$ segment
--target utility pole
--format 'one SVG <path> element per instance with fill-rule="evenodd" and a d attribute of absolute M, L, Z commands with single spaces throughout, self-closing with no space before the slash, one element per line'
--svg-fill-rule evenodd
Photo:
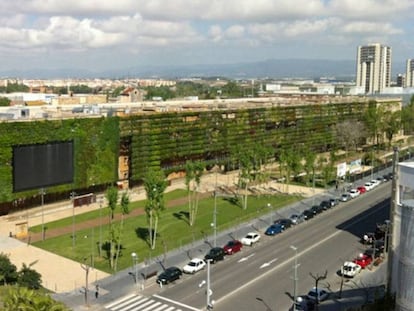
<path fill-rule="evenodd" d="M 210 297 L 212 293 L 211 289 L 210 280 L 210 267 L 211 259 L 208 259 L 207 262 L 207 275 L 206 288 L 207 286 L 206 293 L 206 310 L 211 310 L 213 309 L 213 305 L 210 299 L 212 297 Z"/>
<path fill-rule="evenodd" d="M 392 278 L 393 258 L 394 246 L 393 241 L 394 237 L 393 232 L 393 228 L 395 220 L 394 219 L 395 211 L 397 203 L 397 181 L 398 177 L 397 170 L 397 164 L 399 157 L 399 151 L 398 147 L 394 147 L 392 174 L 393 174 L 392 182 L 391 199 L 390 213 L 389 218 L 390 222 L 389 222 L 387 231 L 388 231 L 391 237 L 388 237 L 389 241 L 387 246 L 388 250 L 387 275 L 387 290 L 390 294 L 392 291 Z"/>
<path fill-rule="evenodd" d="M 298 279 L 297 270 L 298 266 L 297 259 L 297 247 L 291 245 L 290 248 L 295 251 L 294 264 L 294 275 L 293 279 L 294 283 L 293 300 L 293 303 L 294 307 L 293 311 L 296 311 L 297 290 L 297 283 Z"/>
<path fill-rule="evenodd" d="M 70 197 L 72 208 L 72 247 L 73 251 L 75 247 L 75 239 L 76 241 L 75 232 L 75 197 L 76 194 L 73 190 L 70 195 Z"/>
<path fill-rule="evenodd" d="M 82 269 L 86 270 L 85 271 L 85 289 L 84 296 L 85 306 L 88 307 L 89 307 L 88 300 L 88 290 L 89 292 L 88 286 L 89 286 L 88 282 L 88 278 L 90 267 L 91 266 L 86 263 L 87 259 L 88 258 L 84 258 L 84 262 L 85 263 L 81 264 Z"/>
<path fill-rule="evenodd" d="M 41 196 L 41 205 L 42 221 L 42 239 L 44 242 L 45 238 L 45 232 L 44 215 L 44 198 L 45 192 L 44 188 L 41 188 L 39 192 Z"/>

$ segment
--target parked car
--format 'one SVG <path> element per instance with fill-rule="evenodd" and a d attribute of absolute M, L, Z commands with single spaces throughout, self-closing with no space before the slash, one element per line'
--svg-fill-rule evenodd
<path fill-rule="evenodd" d="M 338 198 L 330 198 L 329 201 L 330 202 L 332 207 L 333 207 L 339 204 L 339 202 L 340 202 Z"/>
<path fill-rule="evenodd" d="M 315 301 L 313 300 L 308 299 L 307 296 L 301 297 L 300 295 L 298 298 L 297 296 L 297 301 L 290 307 L 289 311 L 311 311 L 315 310 Z"/>
<path fill-rule="evenodd" d="M 321 302 L 325 300 L 329 297 L 329 293 L 326 289 L 313 287 L 308 293 L 307 296 L 308 299 L 313 300 L 317 302 Z"/>
<path fill-rule="evenodd" d="M 355 198 L 359 196 L 360 194 L 359 190 L 355 189 L 351 189 L 349 192 L 349 196 L 350 194 L 351 198 Z"/>
<path fill-rule="evenodd" d="M 384 250 L 384 248 L 380 248 L 372 246 L 372 247 L 367 249 L 364 251 L 364 255 L 366 255 L 372 258 L 377 258 L 381 256 Z"/>
<path fill-rule="evenodd" d="M 173 266 L 164 270 L 157 278 L 156 283 L 164 285 L 181 278 L 182 272 L 178 267 Z"/>
<path fill-rule="evenodd" d="M 323 207 L 322 207 L 318 205 L 315 205 L 310 208 L 310 209 L 313 213 L 315 215 L 322 213 L 324 211 Z"/>
<path fill-rule="evenodd" d="M 241 243 L 244 245 L 252 246 L 253 244 L 258 242 L 260 239 L 260 234 L 256 232 L 251 232 L 246 235 L 246 236 L 241 239 Z"/>
<path fill-rule="evenodd" d="M 209 250 L 209 252 L 205 255 L 204 259 L 205 261 L 210 260 L 211 260 L 212 263 L 214 263 L 218 261 L 223 260 L 225 255 L 224 249 L 220 247 L 214 247 Z"/>
<path fill-rule="evenodd" d="M 378 176 L 380 177 L 377 177 L 377 181 L 379 181 L 381 183 L 385 182 L 388 180 L 386 179 L 382 176 Z"/>
<path fill-rule="evenodd" d="M 290 217 L 291 222 L 292 220 L 292 224 L 296 225 L 305 221 L 306 220 L 304 214 L 292 214 Z"/>
<path fill-rule="evenodd" d="M 361 194 L 366 193 L 367 190 L 366 190 L 365 186 L 358 186 L 357 189 L 360 193 Z"/>
<path fill-rule="evenodd" d="M 362 236 L 361 241 L 362 243 L 367 244 L 372 244 L 376 239 L 375 233 L 373 232 L 367 232 Z"/>
<path fill-rule="evenodd" d="M 380 183 L 378 180 L 374 179 L 370 181 L 374 188 L 378 186 Z"/>
<path fill-rule="evenodd" d="M 321 200 L 320 207 L 321 207 L 325 210 L 330 209 L 332 207 L 331 202 L 327 200 L 323 200 L 322 202 Z"/>
<path fill-rule="evenodd" d="M 352 278 L 359 273 L 360 273 L 361 269 L 361 266 L 355 263 L 350 261 L 346 261 L 341 268 L 341 274 L 344 276 Z"/>
<path fill-rule="evenodd" d="M 266 229 L 265 234 L 268 235 L 275 235 L 279 233 L 283 232 L 284 229 L 282 224 L 278 223 L 277 224 L 273 224 Z"/>
<path fill-rule="evenodd" d="M 349 201 L 351 198 L 351 197 L 349 193 L 343 193 L 340 198 L 340 201 L 345 202 Z"/>
<path fill-rule="evenodd" d="M 243 245 L 240 241 L 236 240 L 230 240 L 232 241 L 228 241 L 226 245 L 223 248 L 226 254 L 229 255 L 233 254 L 240 251 L 241 250 Z"/>
<path fill-rule="evenodd" d="M 281 218 L 283 219 L 278 219 L 274 221 L 274 224 L 278 224 L 282 225 L 283 229 L 284 230 L 285 230 L 291 227 L 292 226 L 292 222 L 291 220 L 286 218 Z"/>
<path fill-rule="evenodd" d="M 372 257 L 366 254 L 360 254 L 358 257 L 353 260 L 354 263 L 359 265 L 363 269 L 369 265 L 370 265 L 372 261 Z"/>
<path fill-rule="evenodd" d="M 310 209 L 306 209 L 308 210 L 303 211 L 303 213 L 305 220 L 308 220 L 314 217 L 314 215 L 313 211 L 310 210 Z"/>
<path fill-rule="evenodd" d="M 198 258 L 194 258 L 190 260 L 190 262 L 183 267 L 183 272 L 186 273 L 193 274 L 205 268 L 206 264 L 206 262 L 202 259 Z"/>
<path fill-rule="evenodd" d="M 369 191 L 372 190 L 374 187 L 374 185 L 370 182 L 366 182 L 364 185 L 364 186 L 368 192 Z"/>

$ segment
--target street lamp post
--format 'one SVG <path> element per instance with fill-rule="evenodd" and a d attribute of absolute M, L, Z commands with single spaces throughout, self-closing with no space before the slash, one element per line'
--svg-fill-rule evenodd
<path fill-rule="evenodd" d="M 267 203 L 267 207 L 270 209 L 271 209 L 270 217 L 271 223 L 272 225 L 273 221 L 273 206 L 269 203 Z"/>
<path fill-rule="evenodd" d="M 75 246 L 75 239 L 76 241 L 75 232 L 75 206 L 74 201 L 75 203 L 75 196 L 76 194 L 73 190 L 70 195 L 71 202 L 72 206 L 72 247 L 74 250 Z"/>
<path fill-rule="evenodd" d="M 103 198 L 99 198 L 99 219 L 100 224 L 99 231 L 99 257 L 101 257 L 102 245 L 102 210 Z"/>
<path fill-rule="evenodd" d="M 211 310 L 213 307 L 213 306 L 210 299 L 211 294 L 212 294 L 210 286 L 210 267 L 211 259 L 208 259 L 207 262 L 207 276 L 206 287 L 207 285 L 206 294 L 206 308 L 207 310 Z"/>
<path fill-rule="evenodd" d="M 374 161 L 373 150 L 371 150 L 371 180 L 373 180 L 373 175 Z"/>
<path fill-rule="evenodd" d="M 297 247 L 291 245 L 290 248 L 295 251 L 294 264 L 294 275 L 293 279 L 294 283 L 293 297 L 294 303 L 293 302 L 294 307 L 293 311 L 296 311 L 297 290 L 297 280 L 298 282 L 297 270 L 298 266 L 297 261 Z"/>
<path fill-rule="evenodd" d="M 134 278 L 137 289 L 138 287 L 138 272 L 137 268 L 138 256 L 134 251 L 132 254 L 131 252 L 132 262 L 133 260 L 134 272 Z"/>
<path fill-rule="evenodd" d="M 41 198 L 41 205 L 42 221 L 42 240 L 45 240 L 45 232 L 44 215 L 44 196 L 46 192 L 45 192 L 44 188 L 41 188 L 39 194 L 40 192 Z"/>

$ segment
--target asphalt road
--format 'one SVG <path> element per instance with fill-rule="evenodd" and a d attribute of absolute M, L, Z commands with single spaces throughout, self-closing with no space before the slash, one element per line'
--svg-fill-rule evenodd
<path fill-rule="evenodd" d="M 262 238 L 258 245 L 251 247 L 244 247 L 242 251 L 231 256 L 227 256 L 224 261 L 211 265 L 211 284 L 212 294 L 211 299 L 215 301 L 214 310 L 236 310 L 240 311 L 263 310 L 287 310 L 292 302 L 294 283 L 294 268 L 295 252 L 290 246 L 297 247 L 297 261 L 299 265 L 297 269 L 297 295 L 304 295 L 315 283 L 315 277 L 323 276 L 326 270 L 326 278 L 320 282 L 320 286 L 326 287 L 331 293 L 331 300 L 336 297 L 340 287 L 341 278 L 337 274 L 339 268 L 345 260 L 351 260 L 366 248 L 360 243 L 360 239 L 364 232 L 374 230 L 375 224 L 388 218 L 389 199 L 391 192 L 391 183 L 387 182 L 353 200 L 343 203 L 321 214 L 309 221 L 294 227 L 279 235 L 271 237 L 265 236 L 262 232 Z M 206 279 L 206 273 L 201 271 L 198 275 L 185 276 L 180 280 L 161 289 L 153 286 L 151 291 L 160 296 L 192 306 L 199 309 L 205 308 L 206 302 L 205 287 L 199 287 L 200 283 Z M 365 270 L 356 279 L 361 278 L 363 274 L 372 274 L 372 271 Z M 351 287 L 344 286 L 344 292 Z M 357 285 L 357 281 L 347 281 Z"/>

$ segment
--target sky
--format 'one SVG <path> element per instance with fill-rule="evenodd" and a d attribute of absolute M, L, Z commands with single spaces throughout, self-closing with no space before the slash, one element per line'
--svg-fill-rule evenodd
<path fill-rule="evenodd" d="M 0 0 L 0 70 L 17 70 L 43 68 L 55 69 L 62 68 L 88 68 L 93 71 L 100 71 L 141 66 L 153 66 L 207 64 L 223 64 L 261 61 L 271 59 L 316 59 L 355 60 L 357 46 L 378 42 L 392 47 L 393 62 L 404 62 L 409 58 L 414 58 L 414 0 L 98 0 Z"/>

